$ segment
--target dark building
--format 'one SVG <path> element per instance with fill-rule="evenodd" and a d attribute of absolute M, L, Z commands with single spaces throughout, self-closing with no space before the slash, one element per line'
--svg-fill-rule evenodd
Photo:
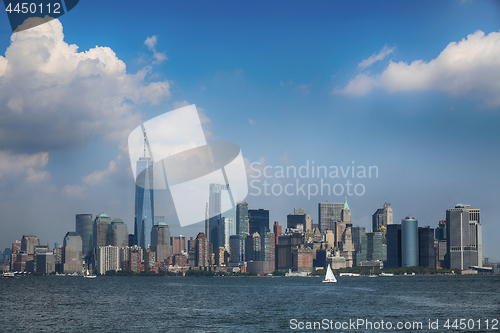
<path fill-rule="evenodd" d="M 430 228 L 430 225 L 425 227 L 419 227 L 418 230 L 419 254 L 418 253 L 419 263 L 419 267 L 429 267 L 436 268 L 436 254 L 434 244 L 434 229 Z"/>
<path fill-rule="evenodd" d="M 401 224 L 391 224 L 387 226 L 386 242 L 387 240 L 387 260 L 384 264 L 384 267 L 393 268 L 402 267 L 402 257 L 401 228 Z"/>
<path fill-rule="evenodd" d="M 270 231 L 269 224 L 269 210 L 261 209 L 256 210 L 254 209 L 248 209 L 249 221 L 249 234 L 252 235 L 257 232 L 261 236 Z"/>
<path fill-rule="evenodd" d="M 319 228 L 321 232 L 326 232 L 326 230 L 331 230 L 335 232 L 336 228 L 336 223 L 342 221 L 342 210 L 344 206 L 344 203 L 331 203 L 328 202 L 324 203 L 319 203 L 318 206 Z"/>
<path fill-rule="evenodd" d="M 93 225 L 92 214 L 76 214 L 76 225 L 75 229 L 78 234 L 82 237 L 82 254 L 85 261 L 89 260 L 92 254 L 93 244 Z"/>
<path fill-rule="evenodd" d="M 249 224 L 248 203 L 243 201 L 237 203 L 236 210 L 236 234 L 241 236 L 242 238 L 246 237 L 249 233 Z"/>

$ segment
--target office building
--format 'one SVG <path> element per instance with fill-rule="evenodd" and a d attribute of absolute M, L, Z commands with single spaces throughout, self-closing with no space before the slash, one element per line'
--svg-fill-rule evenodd
<path fill-rule="evenodd" d="M 181 235 L 179 236 L 172 236 L 171 238 L 172 250 L 174 255 L 182 252 L 186 252 L 186 237 Z"/>
<path fill-rule="evenodd" d="M 226 230 L 219 230 L 231 226 L 224 225 L 223 219 L 227 217 L 232 219 L 232 223 L 234 226 L 236 219 L 236 204 L 234 200 L 235 194 L 229 186 L 228 184 L 210 184 L 209 193 L 209 206 L 208 204 L 209 220 L 208 224 L 209 233 L 208 238 L 210 243 L 212 243 L 214 248 L 218 248 L 220 246 L 225 246 L 225 239 L 219 239 L 221 235 L 225 235 Z M 234 235 L 236 232 L 236 227 L 234 227 Z M 230 234 L 226 239 L 229 239 Z"/>
<path fill-rule="evenodd" d="M 136 171 L 135 202 L 134 239 L 134 245 L 141 246 L 145 251 L 151 243 L 150 239 L 154 216 L 154 209 L 153 164 L 149 157 L 144 156 L 140 158 L 136 165 Z"/>
<path fill-rule="evenodd" d="M 108 225 L 112 222 L 109 216 L 103 212 L 103 213 L 97 215 L 94 221 L 93 228 L 93 242 L 94 248 L 105 246 L 107 245 L 107 239 Z"/>
<path fill-rule="evenodd" d="M 63 269 L 64 273 L 81 273 L 83 269 L 82 252 L 82 241 L 81 237 L 78 233 L 74 232 L 68 232 L 64 238 L 63 247 L 63 253 L 62 257 L 63 265 Z"/>
<path fill-rule="evenodd" d="M 196 238 L 195 241 L 195 250 L 194 248 L 195 257 L 194 259 L 196 267 L 201 268 L 208 267 L 210 264 L 211 259 L 210 261 L 211 254 L 209 251 L 209 242 L 205 234 L 203 233 L 199 233 Z"/>
<path fill-rule="evenodd" d="M 230 250 L 230 236 L 235 235 L 236 233 L 236 229 L 235 220 L 231 217 L 222 217 L 219 219 L 218 234 L 219 232 L 218 238 L 219 246 L 223 246 L 228 253 Z"/>
<path fill-rule="evenodd" d="M 155 258 L 156 262 L 162 263 L 169 257 L 173 254 L 172 246 L 170 242 L 171 240 L 169 226 L 164 222 L 159 222 L 152 227 L 151 234 L 151 249 L 155 254 Z"/>
<path fill-rule="evenodd" d="M 282 236 L 282 227 L 279 223 L 278 221 L 274 221 L 273 230 L 273 232 L 275 236 L 275 243 L 277 246 L 278 242 L 278 239 L 281 234 Z"/>
<path fill-rule="evenodd" d="M 21 242 L 21 251 L 25 252 L 29 255 L 34 255 L 34 250 L 35 246 L 39 245 L 39 241 L 37 237 L 38 236 L 30 235 L 23 235 Z"/>
<path fill-rule="evenodd" d="M 328 202 L 324 203 L 318 203 L 318 209 L 319 227 L 320 231 L 324 233 L 328 230 L 336 231 L 336 223 L 342 221 L 342 210 L 345 204 L 341 203 L 331 203 Z"/>
<path fill-rule="evenodd" d="M 402 267 L 419 266 L 418 255 L 418 221 L 412 216 L 407 216 L 401 223 L 401 235 L 402 257 Z"/>
<path fill-rule="evenodd" d="M 387 260 L 384 264 L 384 267 L 389 268 L 395 268 L 402 267 L 402 249 L 401 228 L 401 224 L 388 224 L 387 227 L 386 241 L 387 243 Z"/>
<path fill-rule="evenodd" d="M 129 239 L 128 238 L 129 234 L 128 231 L 127 226 L 120 218 L 116 218 L 108 225 L 107 236 L 107 245 L 119 247 L 124 247 L 128 246 Z"/>
<path fill-rule="evenodd" d="M 446 210 L 446 217 L 447 247 L 447 267 L 452 269 L 457 268 L 457 269 L 466 270 L 473 266 L 482 267 L 482 227 L 480 219 L 480 209 L 475 209 L 469 205 L 458 204 L 453 208 Z"/>
<path fill-rule="evenodd" d="M 436 254 L 434 242 L 434 236 L 435 230 L 429 227 L 431 226 L 424 227 L 418 227 L 418 233 L 419 253 L 418 251 L 419 265 L 421 267 L 429 267 L 436 268 Z"/>
<path fill-rule="evenodd" d="M 230 257 L 232 262 L 234 263 L 241 262 L 245 261 L 245 238 L 239 235 L 233 235 L 231 236 L 230 237 Z"/>
<path fill-rule="evenodd" d="M 263 209 L 249 209 L 249 230 L 250 236 L 257 232 L 259 235 L 263 235 L 270 231 L 269 226 L 269 210 Z"/>
<path fill-rule="evenodd" d="M 237 203 L 236 210 L 236 234 L 242 236 L 240 237 L 245 238 L 249 233 L 249 228 L 248 207 L 248 203 L 244 201 L 241 201 Z"/>
<path fill-rule="evenodd" d="M 108 271 L 112 270 L 116 271 L 121 269 L 120 260 L 120 254 L 119 247 L 108 245 L 109 246 L 98 247 L 96 252 L 97 256 L 96 257 L 96 265 L 97 273 L 101 275 L 105 274 Z"/>
<path fill-rule="evenodd" d="M 36 271 L 40 273 L 49 274 L 53 272 L 55 272 L 55 266 L 54 255 L 52 251 L 48 251 L 46 252 L 40 252 L 36 254 Z"/>
<path fill-rule="evenodd" d="M 382 226 L 387 229 L 388 225 L 394 224 L 393 223 L 393 213 L 392 208 L 389 203 L 385 202 L 383 208 L 377 209 L 377 210 L 372 216 L 372 230 L 375 231 L 379 231 Z"/>
<path fill-rule="evenodd" d="M 76 222 L 75 229 L 78 234 L 82 237 L 82 254 L 85 260 L 88 261 L 92 255 L 93 245 L 93 225 L 92 214 L 76 214 Z"/>

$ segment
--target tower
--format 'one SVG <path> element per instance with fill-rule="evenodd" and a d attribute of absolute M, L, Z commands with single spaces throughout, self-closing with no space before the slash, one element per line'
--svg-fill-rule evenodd
<path fill-rule="evenodd" d="M 418 266 L 419 263 L 418 258 L 418 221 L 412 216 L 407 216 L 401 223 L 401 235 L 402 257 L 402 267 Z"/>
<path fill-rule="evenodd" d="M 475 209 L 469 205 L 458 204 L 453 208 L 446 210 L 447 254 L 447 264 L 448 268 L 456 268 L 465 270 L 472 266 L 477 266 L 482 267 L 482 228 L 480 218 L 480 209 Z"/>
<path fill-rule="evenodd" d="M 93 225 L 92 214 L 76 214 L 76 224 L 75 229 L 77 233 L 81 236 L 82 240 L 82 254 L 84 259 L 88 260 L 92 254 L 93 242 Z"/>
<path fill-rule="evenodd" d="M 372 216 L 372 230 L 375 231 L 379 231 L 382 226 L 386 228 L 388 227 L 386 226 L 393 224 L 393 213 L 392 208 L 389 203 L 385 202 L 383 208 L 377 209 L 377 210 Z"/>
<path fill-rule="evenodd" d="M 328 202 L 324 203 L 319 203 L 318 207 L 319 227 L 321 232 L 326 232 L 326 230 L 331 230 L 335 231 L 336 227 L 336 223 L 342 221 L 342 210 L 345 204 L 341 203 L 331 203 Z"/>
<path fill-rule="evenodd" d="M 209 242 L 212 243 L 214 248 L 225 245 L 225 239 L 220 239 L 220 235 L 224 234 L 224 231 L 219 229 L 223 228 L 223 218 L 227 217 L 232 219 L 233 226 L 236 220 L 236 204 L 233 198 L 236 196 L 230 188 L 228 184 L 210 184 L 209 193 L 209 205 L 208 203 L 209 218 L 208 226 L 209 232 Z M 228 235 L 227 239 L 229 240 L 229 236 L 236 233 L 236 229 L 233 233 Z"/>

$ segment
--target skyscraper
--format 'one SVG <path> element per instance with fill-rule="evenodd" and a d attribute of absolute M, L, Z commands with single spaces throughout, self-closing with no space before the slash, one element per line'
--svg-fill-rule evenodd
<path fill-rule="evenodd" d="M 225 242 L 223 239 L 219 239 L 220 234 L 224 234 L 224 230 L 219 230 L 223 224 L 222 219 L 226 217 L 233 219 L 233 225 L 236 220 L 236 204 L 233 198 L 235 195 L 228 184 L 210 184 L 209 193 L 209 203 L 208 207 L 209 215 L 209 242 L 212 243 L 214 248 L 218 248 L 220 246 L 224 246 Z"/>
<path fill-rule="evenodd" d="M 383 208 L 377 209 L 377 210 L 372 216 L 372 230 L 375 231 L 379 231 L 383 225 L 386 229 L 388 225 L 394 224 L 393 223 L 393 213 L 392 208 L 389 203 L 385 202 Z"/>
<path fill-rule="evenodd" d="M 243 239 L 244 238 L 249 234 L 249 228 L 248 207 L 248 203 L 243 201 L 241 201 L 237 203 L 236 212 L 236 234 L 240 235 Z"/>
<path fill-rule="evenodd" d="M 93 244 L 95 248 L 101 247 L 107 245 L 107 236 L 108 226 L 111 222 L 111 220 L 109 216 L 103 212 L 103 213 L 97 215 L 94 221 L 93 228 Z"/>
<path fill-rule="evenodd" d="M 88 260 L 92 254 L 93 244 L 93 225 L 92 214 L 76 214 L 76 225 L 75 229 L 78 234 L 82 237 L 82 254 L 84 259 Z"/>
<path fill-rule="evenodd" d="M 127 226 L 120 218 L 116 218 L 108 225 L 107 236 L 107 245 L 119 247 L 124 247 L 128 246 L 128 231 Z"/>
<path fill-rule="evenodd" d="M 195 243 L 195 266 L 200 268 L 203 267 L 208 267 L 210 263 L 209 242 L 205 234 L 203 233 L 199 233 L 196 238 Z"/>
<path fill-rule="evenodd" d="M 318 208 L 319 228 L 321 232 L 326 232 L 326 230 L 331 230 L 336 231 L 336 223 L 342 221 L 342 210 L 345 204 L 341 203 L 331 203 L 327 202 L 325 203 L 319 203 Z"/>
<path fill-rule="evenodd" d="M 387 226 L 386 242 L 387 240 L 387 261 L 383 267 L 392 268 L 402 267 L 402 252 L 401 229 L 401 224 L 391 224 Z"/>
<path fill-rule="evenodd" d="M 477 266 L 482 267 L 482 227 L 480 219 L 480 209 L 475 209 L 469 205 L 458 204 L 453 208 L 446 210 L 446 217 L 447 245 L 447 264 L 448 268 L 456 268 L 466 270 L 473 266 Z"/>
<path fill-rule="evenodd" d="M 425 227 L 419 227 L 418 230 L 419 254 L 418 253 L 419 261 L 419 267 L 429 267 L 436 268 L 436 254 L 434 244 L 434 229 L 430 228 L 430 225 Z"/>
<path fill-rule="evenodd" d="M 401 221 L 402 228 L 401 234 L 402 240 L 401 242 L 402 246 L 402 267 L 418 266 L 419 263 L 418 258 L 418 221 L 412 216 L 408 216 Z"/>
<path fill-rule="evenodd" d="M 153 163 L 150 158 L 143 156 L 137 161 L 136 170 L 137 175 L 135 191 L 135 204 L 134 239 L 135 245 L 139 245 L 145 250 L 151 242 L 151 230 L 153 225 L 154 213 L 153 167 Z"/>
<path fill-rule="evenodd" d="M 163 222 L 159 222 L 152 227 L 151 234 L 151 248 L 156 254 L 155 259 L 156 257 L 156 262 L 163 262 L 172 255 L 172 248 L 169 228 L 167 224 Z"/>
<path fill-rule="evenodd" d="M 249 209 L 249 232 L 251 236 L 255 233 L 259 233 L 261 236 L 270 231 L 269 226 L 269 210 L 263 209 Z"/>
<path fill-rule="evenodd" d="M 33 255 L 34 253 L 34 249 L 36 245 L 39 245 L 39 241 L 37 237 L 38 236 L 30 235 L 23 235 L 21 242 L 21 251 L 25 252 L 29 255 Z"/>
<path fill-rule="evenodd" d="M 82 241 L 81 237 L 78 233 L 74 232 L 68 232 L 64 238 L 63 247 L 63 254 L 62 258 L 63 262 L 63 269 L 65 273 L 78 273 L 82 272 L 83 268 L 82 255 Z"/>

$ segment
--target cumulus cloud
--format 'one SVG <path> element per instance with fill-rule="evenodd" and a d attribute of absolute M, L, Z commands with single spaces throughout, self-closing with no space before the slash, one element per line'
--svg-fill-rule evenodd
<path fill-rule="evenodd" d="M 43 181 L 50 178 L 50 174 L 46 171 L 42 170 L 47 166 L 49 159 L 49 154 L 46 152 L 31 154 L 16 154 L 11 151 L 0 151 L 0 180 L 4 180 L 8 178 L 12 180 L 12 178 L 20 178 L 28 183 L 34 183 Z"/>
<path fill-rule="evenodd" d="M 109 176 L 117 171 L 117 166 L 115 161 L 110 161 L 109 164 L 108 168 L 104 170 L 97 170 L 83 178 L 83 181 L 85 184 L 93 186 L 103 184 L 109 180 Z M 118 157 L 121 158 L 121 156 Z"/>
<path fill-rule="evenodd" d="M 125 63 L 108 47 L 96 47 L 80 53 L 77 45 L 65 43 L 62 24 L 56 19 L 40 26 L 14 34 L 4 56 L 0 56 L 0 149 L 12 149 L 27 152 L 49 151 L 56 149 L 65 149 L 83 145 L 92 139 L 108 139 L 118 141 L 124 139 L 128 131 L 140 122 L 140 116 L 134 112 L 134 104 L 145 103 L 158 104 L 162 99 L 170 97 L 170 85 L 169 81 L 147 82 L 146 78 L 151 72 L 151 68 L 146 68 L 135 74 L 127 73 Z"/>
<path fill-rule="evenodd" d="M 395 48 L 396 47 L 388 47 L 386 44 L 381 51 L 377 54 L 374 54 L 368 58 L 364 60 L 358 64 L 358 68 L 363 69 L 369 67 L 375 63 L 384 59 L 389 55 L 394 52 Z"/>
<path fill-rule="evenodd" d="M 156 59 L 152 62 L 155 64 L 158 64 L 168 59 L 168 58 L 165 53 L 166 52 L 158 52 L 156 49 L 157 40 L 158 40 L 156 35 L 151 36 L 153 37 L 147 37 L 147 38 L 144 43 L 148 48 L 149 51 L 153 51 L 153 58 Z"/>
<path fill-rule="evenodd" d="M 390 92 L 424 90 L 438 90 L 447 92 L 452 95 L 466 95 L 483 99 L 486 105 L 495 106 L 500 105 L 500 61 L 500 32 L 493 32 L 487 35 L 481 31 L 476 31 L 460 41 L 451 43 L 434 59 L 427 62 L 423 60 L 416 60 L 410 63 L 401 61 L 397 62 L 390 61 L 387 67 L 382 73 L 371 75 L 362 73 L 356 76 L 343 88 L 336 88 L 335 93 L 357 96 L 365 95 L 377 87 Z"/>
<path fill-rule="evenodd" d="M 256 121 L 252 119 L 248 119 L 249 124 L 251 125 L 255 125 L 258 123 Z"/>

